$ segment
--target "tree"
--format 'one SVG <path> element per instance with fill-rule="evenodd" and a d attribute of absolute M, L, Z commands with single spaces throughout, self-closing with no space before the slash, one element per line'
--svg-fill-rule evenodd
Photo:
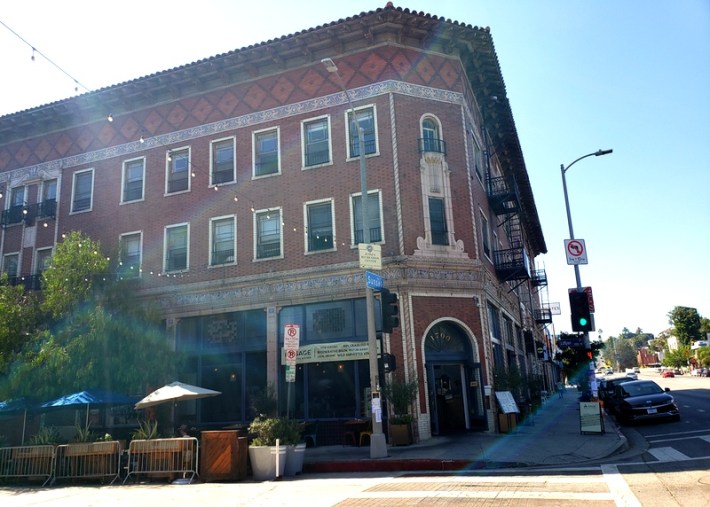
<path fill-rule="evenodd" d="M 54 318 L 66 317 L 75 308 L 88 297 L 99 278 L 106 275 L 109 262 L 107 258 L 101 254 L 99 243 L 80 232 L 73 231 L 66 235 L 63 241 L 57 245 L 49 266 L 43 273 L 42 283 L 44 296 L 43 309 L 50 313 Z"/>
<path fill-rule="evenodd" d="M 678 349 L 669 351 L 665 354 L 662 361 L 663 365 L 675 368 L 682 368 L 688 366 L 688 361 L 691 356 L 690 346 L 686 345 L 681 345 Z"/>
<path fill-rule="evenodd" d="M 625 339 L 620 336 L 616 341 L 616 352 L 619 368 L 622 369 L 638 366 L 637 355 L 637 350 L 634 346 L 633 339 Z"/>
<path fill-rule="evenodd" d="M 672 311 L 668 313 L 669 322 L 673 327 L 673 333 L 678 339 L 681 344 L 686 345 L 690 345 L 693 341 L 702 340 L 701 329 L 701 318 L 696 309 L 692 308 L 676 306 Z"/>
<path fill-rule="evenodd" d="M 98 388 L 127 393 L 143 392 L 146 384 L 159 385 L 174 375 L 179 361 L 161 324 L 159 313 L 149 302 L 137 299 L 135 286 L 140 280 L 118 281 L 105 276 L 108 262 L 101 253 L 98 245 L 79 233 L 71 233 L 57 249 L 57 255 L 52 258 L 51 267 L 43 273 L 43 306 L 53 318 L 47 327 L 33 329 L 26 342 L 15 356 L 13 367 L 0 387 L 0 398 L 26 396 L 43 399 L 82 389 Z"/>
<path fill-rule="evenodd" d="M 705 367 L 710 367 L 710 347 L 703 347 L 698 349 L 697 353 L 698 365 Z"/>
<path fill-rule="evenodd" d="M 671 336 L 668 331 L 662 331 L 653 339 L 649 341 L 649 348 L 656 352 L 662 352 L 668 349 L 668 340 Z"/>
<path fill-rule="evenodd" d="M 0 277 L 0 376 L 6 375 L 8 367 L 15 355 L 20 351 L 28 336 L 35 328 L 39 320 L 39 307 L 37 298 L 31 293 L 26 292 L 22 285 L 12 286 L 8 284 L 7 275 L 3 273 Z"/>

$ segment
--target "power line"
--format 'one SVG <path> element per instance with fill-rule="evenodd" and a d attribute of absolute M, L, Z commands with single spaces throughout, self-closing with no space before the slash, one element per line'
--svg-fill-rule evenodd
<path fill-rule="evenodd" d="M 32 52 L 31 60 L 35 61 L 35 54 L 39 55 L 61 72 L 72 80 L 75 84 L 75 91 L 78 92 L 79 86 L 88 92 L 92 92 L 89 88 L 80 82 L 60 66 L 17 33 L 1 20 L 0 19 L 0 24 L 4 27 L 16 37 L 29 47 L 31 48 Z"/>

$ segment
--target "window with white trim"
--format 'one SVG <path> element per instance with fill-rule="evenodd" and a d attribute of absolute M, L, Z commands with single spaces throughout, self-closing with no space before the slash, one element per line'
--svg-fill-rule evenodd
<path fill-rule="evenodd" d="M 3 273 L 7 274 L 7 276 L 11 278 L 19 276 L 19 253 L 13 253 L 4 255 L 3 260 Z"/>
<path fill-rule="evenodd" d="M 210 265 L 213 266 L 236 263 L 236 217 L 234 216 L 222 217 L 210 219 L 210 243 L 211 247 L 210 254 Z"/>
<path fill-rule="evenodd" d="M 94 171 L 92 168 L 87 170 L 75 172 L 73 176 L 72 203 L 71 212 L 74 213 L 88 211 L 92 210 L 93 200 L 93 193 Z"/>
<path fill-rule="evenodd" d="M 34 274 L 40 275 L 49 267 L 51 260 L 53 249 L 51 248 L 37 249 L 35 253 L 35 257 Z"/>
<path fill-rule="evenodd" d="M 218 185 L 233 182 L 235 181 L 236 162 L 235 143 L 235 138 L 229 138 L 213 141 L 211 143 L 211 173 L 210 177 L 211 185 Z"/>
<path fill-rule="evenodd" d="M 280 173 L 280 157 L 279 144 L 280 132 L 278 128 L 274 128 L 268 130 L 253 132 L 253 176 L 256 177 L 266 176 Z"/>
<path fill-rule="evenodd" d="M 303 154 L 303 167 L 311 167 L 331 163 L 330 130 L 329 116 L 318 118 L 302 122 Z"/>
<path fill-rule="evenodd" d="M 141 158 L 124 161 L 123 166 L 122 203 L 126 203 L 130 202 L 143 200 L 145 168 L 145 158 Z"/>
<path fill-rule="evenodd" d="M 189 252 L 188 248 L 189 242 L 189 224 L 179 224 L 165 227 L 164 254 L 164 272 L 184 271 L 188 269 L 189 263 Z"/>
<path fill-rule="evenodd" d="M 374 105 L 355 109 L 354 114 L 357 124 L 362 129 L 363 133 L 364 152 L 366 156 L 378 153 L 378 146 L 375 111 Z M 349 109 L 346 113 L 348 140 L 348 158 L 352 158 L 359 157 L 359 138 L 357 129 L 353 121 L 353 114 Z"/>
<path fill-rule="evenodd" d="M 257 211 L 254 214 L 255 228 L 255 259 L 263 259 L 281 257 L 282 247 L 282 230 L 281 211 L 278 207 L 277 209 L 272 209 Z"/>
<path fill-rule="evenodd" d="M 366 222 L 370 235 L 370 243 L 379 243 L 384 241 L 383 234 L 383 227 L 381 217 L 381 203 L 379 191 L 368 191 L 367 214 Z M 352 246 L 364 242 L 364 234 L 362 222 L 362 210 L 361 206 L 362 200 L 361 194 L 352 194 L 351 199 Z"/>
<path fill-rule="evenodd" d="M 142 232 L 133 232 L 120 235 L 119 243 L 119 273 L 124 277 L 137 277 L 141 275 L 142 265 Z"/>
<path fill-rule="evenodd" d="M 181 149 L 172 150 L 167 153 L 166 180 L 166 194 L 171 194 L 190 190 L 190 148 L 183 148 Z"/>
<path fill-rule="evenodd" d="M 333 205 L 332 199 L 305 203 L 305 216 L 307 243 L 306 252 L 313 252 L 335 249 L 334 240 L 335 233 L 334 228 Z"/>
<path fill-rule="evenodd" d="M 481 211 L 480 218 L 481 230 L 483 250 L 486 257 L 491 258 L 491 248 L 490 229 L 488 220 L 486 216 Z"/>
<path fill-rule="evenodd" d="M 434 245 L 448 245 L 449 243 L 445 206 L 445 202 L 443 198 L 433 197 L 428 197 L 429 211 L 429 215 L 431 231 L 432 243 Z"/>

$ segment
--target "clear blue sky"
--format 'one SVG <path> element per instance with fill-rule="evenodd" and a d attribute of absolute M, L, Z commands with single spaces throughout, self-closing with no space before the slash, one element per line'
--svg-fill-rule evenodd
<path fill-rule="evenodd" d="M 702 316 L 710 316 L 710 0 L 537 0 L 533 1 L 493 0 L 401 0 L 393 4 L 475 26 L 489 26 L 494 39 L 549 252 L 536 260 L 548 273 L 547 300 L 561 303 L 562 315 L 555 318 L 555 332 L 570 331 L 567 289 L 575 286 L 574 269 L 566 263 L 563 242 L 569 236 L 559 167 L 600 148 L 615 150 L 610 156 L 588 158 L 571 167 L 567 179 L 575 237 L 585 239 L 590 263 L 580 268 L 582 283 L 593 287 L 597 327 L 606 336 L 619 334 L 624 327 L 656 334 L 668 327 L 667 313 L 675 306 L 696 307 Z M 2 2 L 0 19 L 80 83 L 79 91 L 94 90 L 279 37 L 384 6 L 385 0 L 347 1 L 239 1 L 127 0 L 112 3 L 83 0 L 42 0 L 30 2 Z M 38 55 L 31 61 L 32 49 L 0 25 L 0 116 L 74 96 L 74 82 Z"/>

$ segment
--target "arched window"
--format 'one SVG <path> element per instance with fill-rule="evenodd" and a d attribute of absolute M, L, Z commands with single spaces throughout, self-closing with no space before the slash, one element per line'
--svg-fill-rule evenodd
<path fill-rule="evenodd" d="M 445 144 L 442 140 L 438 123 L 432 118 L 427 117 L 422 120 L 422 138 L 420 144 L 420 151 L 425 152 L 445 153 Z"/>

